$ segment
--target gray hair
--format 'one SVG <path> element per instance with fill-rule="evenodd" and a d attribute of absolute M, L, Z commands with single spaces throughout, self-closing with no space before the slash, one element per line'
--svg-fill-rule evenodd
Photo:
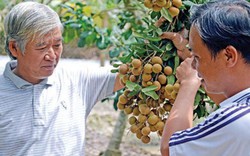
<path fill-rule="evenodd" d="M 56 27 L 60 27 L 63 32 L 63 26 L 61 22 L 57 13 L 49 7 L 43 4 L 35 2 L 22 2 L 13 7 L 10 12 L 6 15 L 4 23 L 4 28 L 6 37 L 6 41 L 5 48 L 6 52 L 10 57 L 12 59 L 16 59 L 11 53 L 9 49 L 9 41 L 16 41 L 17 46 L 21 49 L 22 53 L 24 54 L 27 42 L 34 39 L 34 35 L 39 35 L 37 36 L 42 37 L 47 34 L 52 30 L 56 28 Z"/>
<path fill-rule="evenodd" d="M 230 45 L 234 46 L 243 57 L 247 63 L 250 63 L 250 52 L 249 48 L 250 42 L 250 3 L 244 0 L 219 0 L 215 1 L 212 1 L 202 5 L 195 8 L 195 10 L 191 16 L 191 21 L 192 25 L 196 27 L 203 42 L 211 51 L 212 56 L 215 58 L 220 51 Z"/>

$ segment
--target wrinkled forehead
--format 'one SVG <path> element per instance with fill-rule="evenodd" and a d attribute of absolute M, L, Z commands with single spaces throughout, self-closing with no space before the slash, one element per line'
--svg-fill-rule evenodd
<path fill-rule="evenodd" d="M 42 34 L 36 33 L 38 34 L 34 35 L 33 40 L 32 42 L 38 45 L 41 44 L 49 43 L 54 42 L 59 42 L 63 40 L 62 35 L 61 29 L 57 28 L 55 29 L 54 29 L 50 31 L 46 34 Z"/>

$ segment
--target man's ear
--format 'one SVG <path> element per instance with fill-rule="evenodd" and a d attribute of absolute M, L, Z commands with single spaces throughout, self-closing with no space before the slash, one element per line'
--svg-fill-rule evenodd
<path fill-rule="evenodd" d="M 227 46 L 224 50 L 224 54 L 227 68 L 228 67 L 232 67 L 236 64 L 238 60 L 239 54 L 236 48 L 230 45 L 231 46 Z"/>
<path fill-rule="evenodd" d="M 11 53 L 15 58 L 16 56 L 17 58 L 19 49 L 16 42 L 17 41 L 9 41 L 9 45 L 8 46 Z"/>

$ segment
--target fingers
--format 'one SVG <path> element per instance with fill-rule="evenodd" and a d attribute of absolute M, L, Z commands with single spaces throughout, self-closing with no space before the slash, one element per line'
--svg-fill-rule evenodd
<path fill-rule="evenodd" d="M 198 76 L 198 75 L 197 71 L 193 68 L 192 67 L 192 63 L 194 59 L 194 57 L 193 57 L 185 59 L 182 63 L 181 63 L 179 67 L 177 67 L 176 74 L 177 79 L 182 83 L 183 81 L 188 82 L 199 82 L 196 84 L 199 84 L 201 80 Z"/>
<path fill-rule="evenodd" d="M 187 44 L 188 44 L 188 40 L 182 37 L 183 36 L 178 33 L 170 32 L 164 32 L 160 37 L 163 39 L 167 39 L 172 40 L 173 43 L 177 49 L 182 51 L 183 50 L 185 49 Z"/>

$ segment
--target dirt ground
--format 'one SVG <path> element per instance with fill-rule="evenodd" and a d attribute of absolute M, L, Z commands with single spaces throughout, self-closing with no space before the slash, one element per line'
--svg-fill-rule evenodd
<path fill-rule="evenodd" d="M 102 103 L 101 102 L 97 103 L 91 112 L 87 120 L 86 141 L 86 146 L 85 153 L 86 151 L 86 156 L 98 156 L 101 152 L 105 151 L 109 143 L 110 138 L 112 135 L 116 120 L 118 118 L 119 112 L 114 110 L 112 103 L 112 101 L 108 102 L 107 101 Z M 135 135 L 130 133 L 128 130 L 129 126 L 127 124 L 124 134 L 122 142 L 120 146 L 120 149 L 122 153 L 122 156 L 160 156 L 160 152 L 159 147 L 160 139 L 156 134 L 150 135 L 152 140 L 149 144 L 143 144 L 141 141 L 137 139 Z"/>

